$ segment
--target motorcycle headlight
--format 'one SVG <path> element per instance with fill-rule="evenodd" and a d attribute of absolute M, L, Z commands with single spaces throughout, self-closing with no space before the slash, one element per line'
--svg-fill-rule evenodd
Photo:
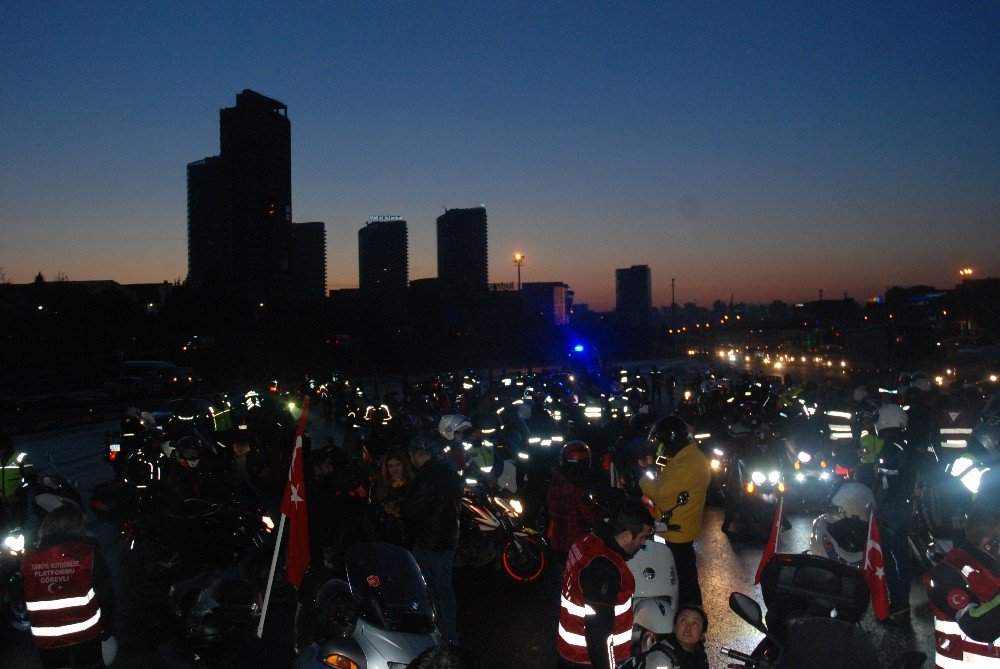
<path fill-rule="evenodd" d="M 510 499 L 510 505 L 517 514 L 520 515 L 523 513 L 523 506 L 521 502 L 517 499 Z"/>
<path fill-rule="evenodd" d="M 811 461 L 812 457 L 810 453 L 804 451 L 800 451 L 797 455 L 798 460 L 803 463 L 808 463 Z"/>
<path fill-rule="evenodd" d="M 758 471 L 754 471 L 751 475 L 751 479 L 755 484 L 760 485 L 764 483 L 767 479 L 763 472 Z"/>
<path fill-rule="evenodd" d="M 951 471 L 952 476 L 961 477 L 975 464 L 972 459 L 965 457 L 958 457 L 951 466 Z"/>
<path fill-rule="evenodd" d="M 275 526 L 272 518 L 268 514 L 261 517 L 261 521 L 265 528 L 268 533 L 269 533 L 273 530 Z"/>
<path fill-rule="evenodd" d="M 960 480 L 967 489 L 974 494 L 977 494 L 979 490 L 981 478 L 984 473 L 990 470 L 987 468 L 982 470 L 974 467 L 968 470 L 965 474 L 960 477 Z"/>
<path fill-rule="evenodd" d="M 778 483 L 781 474 L 777 471 L 771 471 L 768 475 L 768 482 L 773 485 Z"/>
<path fill-rule="evenodd" d="M 9 551 L 11 555 L 18 555 L 24 551 L 25 541 L 23 534 L 16 534 L 18 535 L 10 534 L 4 540 L 3 545 L 5 550 Z"/>

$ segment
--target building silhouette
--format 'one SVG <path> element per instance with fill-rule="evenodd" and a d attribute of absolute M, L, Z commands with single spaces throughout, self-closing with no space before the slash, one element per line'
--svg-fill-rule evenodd
<path fill-rule="evenodd" d="M 521 294 L 546 322 L 558 325 L 566 325 L 569 321 L 569 298 L 568 293 L 572 292 L 564 282 L 527 282 L 522 285 Z"/>
<path fill-rule="evenodd" d="M 407 222 L 401 218 L 388 220 L 371 220 L 358 231 L 359 275 L 359 287 L 364 292 L 401 293 L 408 287 L 408 241 Z"/>
<path fill-rule="evenodd" d="M 487 218 L 485 207 L 481 207 L 462 209 L 446 209 L 445 213 L 437 218 L 437 255 L 438 277 L 442 284 L 451 288 L 466 291 L 488 291 L 488 263 Z"/>
<path fill-rule="evenodd" d="M 652 306 L 651 295 L 651 273 L 648 265 L 634 265 L 628 268 L 615 269 L 616 287 L 616 312 L 620 317 L 637 322 L 648 322 Z"/>
<path fill-rule="evenodd" d="M 188 164 L 189 283 L 210 292 L 248 301 L 260 301 L 298 296 L 302 293 L 296 285 L 306 268 L 312 268 L 307 292 L 312 293 L 316 284 L 325 286 L 325 260 L 322 269 L 315 264 L 316 251 L 311 249 L 312 259 L 296 260 L 294 251 L 309 245 L 297 245 L 292 223 L 291 164 L 291 132 L 286 105 L 247 88 L 236 96 L 236 106 L 220 109 L 220 154 Z M 325 232 L 321 254 L 325 258 Z"/>
<path fill-rule="evenodd" d="M 326 294 L 326 241 L 325 224 L 321 222 L 304 222 L 292 224 L 292 254 L 291 277 L 294 294 L 300 298 L 310 300 L 322 300 Z"/>

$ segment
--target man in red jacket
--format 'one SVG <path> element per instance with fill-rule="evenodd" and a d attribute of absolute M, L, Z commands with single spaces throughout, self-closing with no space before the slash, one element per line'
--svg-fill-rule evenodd
<path fill-rule="evenodd" d="M 634 577 L 625 562 L 645 545 L 653 529 L 654 520 L 647 507 L 639 500 L 627 499 L 612 512 L 611 518 L 577 541 L 570 550 L 563 578 L 557 648 L 563 667 L 575 668 L 611 669 L 629 656 L 633 622 L 632 597 L 635 587 Z"/>
<path fill-rule="evenodd" d="M 935 617 L 936 653 L 935 664 L 940 669 L 955 669 L 961 667 L 980 667 L 1000 669 L 1000 561 L 1000 507 L 981 498 L 973 508 L 966 529 L 966 542 L 948 553 L 941 562 L 925 575 L 924 582 Z"/>

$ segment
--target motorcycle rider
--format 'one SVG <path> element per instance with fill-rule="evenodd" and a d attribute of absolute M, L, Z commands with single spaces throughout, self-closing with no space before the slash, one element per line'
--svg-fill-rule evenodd
<path fill-rule="evenodd" d="M 43 667 L 49 669 L 60 667 L 100 667 L 112 663 L 118 645 L 113 638 L 115 603 L 112 575 L 96 547 L 96 539 L 87 532 L 85 519 L 79 506 L 64 503 L 45 516 L 39 528 L 38 546 L 25 552 L 21 568 L 24 579 L 25 597 L 33 636 Z"/>
<path fill-rule="evenodd" d="M 725 497 L 725 511 L 722 531 L 727 533 L 736 517 L 739 500 L 739 496 L 728 493 L 739 489 L 742 485 L 739 479 L 739 466 L 737 461 L 747 450 L 754 439 L 760 434 L 769 432 L 771 427 L 762 421 L 762 412 L 755 403 L 745 403 L 741 409 L 741 419 L 730 426 L 728 434 L 733 445 L 733 453 L 728 468 L 728 479 L 726 485 L 727 493 Z"/>
<path fill-rule="evenodd" d="M 425 438 L 417 438 L 410 445 L 410 459 L 416 471 L 410 490 L 398 507 L 404 524 L 404 536 L 413 543 L 412 553 L 430 587 L 435 607 L 440 615 L 440 629 L 446 640 L 458 644 L 456 600 L 451 575 L 460 528 L 459 509 L 461 502 L 461 485 L 457 473 L 438 453 L 433 441 Z"/>
<path fill-rule="evenodd" d="M 629 656 L 633 623 L 632 596 L 635 589 L 634 577 L 625 562 L 646 544 L 654 525 L 654 520 L 647 507 L 640 500 L 626 499 L 613 510 L 608 521 L 597 526 L 594 530 L 575 542 L 569 553 L 562 581 L 561 600 L 557 645 L 561 666 L 573 669 L 592 667 L 596 669 L 611 669 Z"/>
<path fill-rule="evenodd" d="M 14 450 L 13 441 L 6 431 L 0 430 L 0 496 L 11 517 L 20 524 L 24 523 L 27 517 L 27 508 L 28 498 L 27 484 L 34 483 L 37 478 L 35 467 L 26 453 Z"/>
<path fill-rule="evenodd" d="M 879 457 L 875 482 L 876 516 L 881 534 L 891 617 L 906 616 L 909 612 L 909 596 L 912 567 L 908 542 L 911 519 L 912 494 L 914 485 L 914 463 L 904 435 L 908 417 L 901 407 L 895 404 L 884 404 L 879 410 L 875 426 L 884 441 Z"/>
<path fill-rule="evenodd" d="M 560 455 L 560 466 L 551 483 L 547 495 L 547 503 L 549 514 L 549 525 L 547 533 L 554 556 L 560 563 L 564 563 L 572 545 L 596 525 L 597 519 L 596 507 L 586 502 L 584 496 L 589 488 L 591 469 L 591 453 L 589 447 L 583 441 L 571 441 L 562 448 Z"/>
<path fill-rule="evenodd" d="M 948 552 L 942 561 L 924 576 L 924 584 L 935 616 L 936 666 L 941 669 L 965 666 L 1000 667 L 1000 564 L 1000 506 L 977 502 L 971 512 L 965 529 L 966 542 Z"/>
<path fill-rule="evenodd" d="M 447 459 L 452 465 L 456 471 L 461 472 L 466 468 L 466 456 L 463 442 L 466 441 L 466 436 L 472 427 L 472 423 L 467 417 L 456 414 L 442 416 L 438 424 L 437 433 L 445 442 L 442 449 Z"/>
<path fill-rule="evenodd" d="M 653 503 L 657 518 L 667 510 L 674 509 L 670 524 L 679 526 L 678 530 L 665 532 L 661 534 L 674 555 L 679 583 L 679 602 L 701 604 L 702 597 L 693 542 L 699 538 L 702 530 L 702 518 L 711 476 L 710 464 L 691 437 L 687 425 L 679 418 L 671 416 L 657 420 L 649 432 L 648 445 L 662 465 L 653 479 L 643 476 L 639 484 L 642 491 Z M 678 495 L 684 491 L 690 495 L 686 505 L 677 506 Z"/>

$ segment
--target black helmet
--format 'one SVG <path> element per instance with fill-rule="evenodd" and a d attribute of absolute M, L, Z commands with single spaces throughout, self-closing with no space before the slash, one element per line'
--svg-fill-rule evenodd
<path fill-rule="evenodd" d="M 561 450 L 560 455 L 560 468 L 563 473 L 570 478 L 585 475 L 589 472 L 591 464 L 591 452 L 589 446 L 582 441 L 574 440 L 565 444 Z"/>
<path fill-rule="evenodd" d="M 347 638 L 353 634 L 357 621 L 357 604 L 347 583 L 339 579 L 331 579 L 321 586 L 316 596 L 316 622 L 315 639 L 320 642 L 333 638 Z"/>
<path fill-rule="evenodd" d="M 629 419 L 629 428 L 636 434 L 648 434 L 650 428 L 651 428 L 657 417 L 655 413 L 637 413 Z"/>
<path fill-rule="evenodd" d="M 178 459 L 189 467 L 196 467 L 202 456 L 202 446 L 199 439 L 193 435 L 189 435 L 179 439 L 176 444 L 176 451 Z"/>
<path fill-rule="evenodd" d="M 675 455 L 690 442 L 690 436 L 687 424 L 677 416 L 669 416 L 657 420 L 650 430 L 647 439 L 650 445 L 655 448 L 661 445 L 665 454 L 669 456 Z"/>

